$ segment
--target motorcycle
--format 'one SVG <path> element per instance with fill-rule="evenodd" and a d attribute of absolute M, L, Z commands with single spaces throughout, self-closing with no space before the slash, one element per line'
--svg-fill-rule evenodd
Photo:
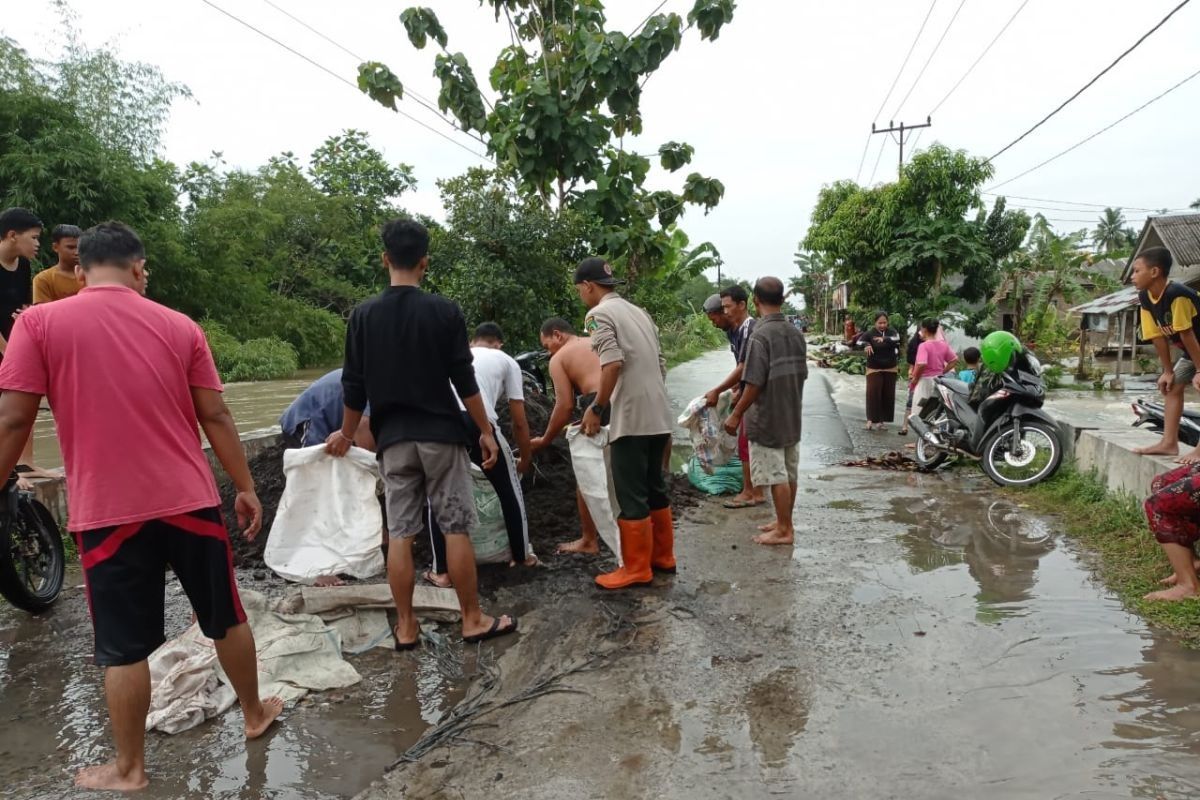
<path fill-rule="evenodd" d="M 18 488 L 18 477 L 15 472 L 9 476 L 0 496 L 0 592 L 12 605 L 32 613 L 44 611 L 51 606 L 63 588 L 66 560 L 62 538 L 58 526 L 47 508 L 33 497 L 33 493 Z"/>
<path fill-rule="evenodd" d="M 962 455 L 980 461 L 985 474 L 1000 486 L 1028 486 L 1050 478 L 1061 464 L 1062 450 L 1057 423 L 1042 408 L 1045 396 L 1041 365 L 1030 352 L 1016 354 L 1012 364 L 1004 372 L 980 379 L 989 381 L 990 393 L 974 407 L 971 402 L 971 386 L 953 377 L 942 376 L 935 379 L 938 394 L 925 400 L 909 422 L 916 436 L 916 462 L 925 469 L 935 469 L 953 455 Z"/>
<path fill-rule="evenodd" d="M 1162 403 L 1140 398 L 1131 403 L 1131 407 L 1137 419 L 1130 425 L 1134 427 L 1148 426 L 1152 431 L 1160 434 L 1164 431 L 1165 415 L 1165 409 Z M 1200 444 L 1200 412 L 1184 409 L 1180 422 L 1179 431 L 1179 441 L 1188 445 L 1193 446 Z"/>

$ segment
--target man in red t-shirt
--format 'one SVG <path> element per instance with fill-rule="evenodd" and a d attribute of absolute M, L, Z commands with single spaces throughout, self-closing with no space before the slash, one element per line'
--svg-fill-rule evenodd
<path fill-rule="evenodd" d="M 52 405 L 70 488 L 69 526 L 78 545 L 95 635 L 95 662 L 105 669 L 105 687 L 117 753 L 114 762 L 81 770 L 75 783 L 88 789 L 135 790 L 145 786 L 144 735 L 151 688 L 147 657 L 164 642 L 165 568 L 170 565 L 193 606 L 202 631 L 211 639 L 244 711 L 246 738 L 261 736 L 283 708 L 280 698 L 259 699 L 255 645 L 237 591 L 228 536 L 222 520 L 214 477 L 202 450 L 197 420 L 238 491 L 234 507 L 248 539 L 259 533 L 262 511 L 234 423 L 221 397 L 222 388 L 203 331 L 189 318 L 144 298 L 133 288 L 142 280 L 145 258 L 142 243 L 131 228 L 112 221 L 89 229 L 80 239 L 79 254 L 88 285 L 77 296 L 27 309 L 19 318 L 0 371 L 0 476 L 12 472 L 44 395 Z"/>

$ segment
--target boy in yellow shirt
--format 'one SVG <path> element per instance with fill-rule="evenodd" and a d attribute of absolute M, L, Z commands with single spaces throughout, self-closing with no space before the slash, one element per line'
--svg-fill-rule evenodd
<path fill-rule="evenodd" d="M 83 285 L 77 278 L 75 269 L 79 262 L 78 253 L 79 238 L 82 234 L 81 229 L 75 225 L 61 224 L 52 229 L 52 248 L 58 258 L 57 264 L 38 273 L 33 279 L 33 299 L 35 305 L 63 299 L 73 296 L 79 292 Z"/>

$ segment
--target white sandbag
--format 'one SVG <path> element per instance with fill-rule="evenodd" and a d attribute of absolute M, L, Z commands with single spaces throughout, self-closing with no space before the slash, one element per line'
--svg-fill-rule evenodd
<path fill-rule="evenodd" d="M 731 410 L 731 393 L 726 392 L 721 394 L 715 407 L 708 406 L 704 396 L 693 399 L 676 422 L 688 431 L 697 462 L 705 473 L 711 475 L 716 467 L 725 466 L 737 453 L 737 437 L 730 435 L 724 431 L 723 425 Z"/>
<path fill-rule="evenodd" d="M 595 437 L 585 436 L 577 424 L 568 428 L 567 437 L 577 484 L 602 540 L 617 557 L 618 564 L 624 564 L 621 557 L 619 530 L 616 520 L 618 510 L 611 475 L 608 445 L 609 428 L 605 425 Z"/>
<path fill-rule="evenodd" d="M 380 548 L 383 520 L 376 493 L 378 469 L 374 453 L 353 446 L 344 458 L 335 458 L 326 454 L 322 445 L 284 451 L 284 474 L 286 483 L 264 552 L 264 563 L 283 578 L 308 584 L 321 575 L 346 574 L 362 579 L 377 575 L 384 570 L 384 559 Z"/>

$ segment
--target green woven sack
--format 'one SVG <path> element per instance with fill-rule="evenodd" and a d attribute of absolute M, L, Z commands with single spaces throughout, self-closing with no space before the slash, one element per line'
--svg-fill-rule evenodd
<path fill-rule="evenodd" d="M 694 456 L 689 460 L 687 471 L 689 482 L 700 491 L 713 495 L 733 494 L 741 491 L 743 486 L 741 461 L 736 457 L 721 466 L 714 467 L 712 475 L 705 473 L 698 458 Z"/>

